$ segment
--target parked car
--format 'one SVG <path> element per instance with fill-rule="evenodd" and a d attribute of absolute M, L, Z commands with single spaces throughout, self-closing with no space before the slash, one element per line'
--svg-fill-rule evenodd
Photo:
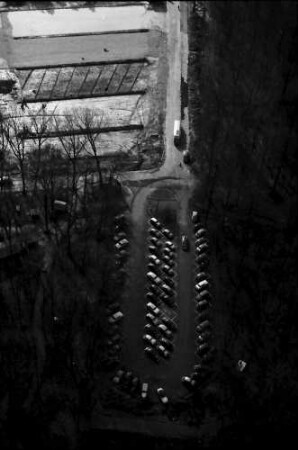
<path fill-rule="evenodd" d="M 157 328 L 151 324 L 147 324 L 144 326 L 144 330 L 145 334 L 148 334 L 156 338 L 159 336 L 159 332 Z"/>
<path fill-rule="evenodd" d="M 160 324 L 160 322 L 158 318 L 156 317 L 151 313 L 147 313 L 146 315 L 146 319 L 154 325 L 156 326 Z"/>
<path fill-rule="evenodd" d="M 161 312 L 159 308 L 154 304 L 152 302 L 148 302 L 147 304 L 147 308 L 152 311 L 152 312 L 155 316 L 159 316 Z"/>
<path fill-rule="evenodd" d="M 145 334 L 144 336 L 143 334 L 143 341 L 149 344 L 153 347 L 157 344 L 157 340 L 150 335 L 149 334 Z"/>
<path fill-rule="evenodd" d="M 158 230 L 154 228 L 150 228 L 149 231 L 149 233 L 150 235 L 159 239 L 161 239 L 163 236 L 161 232 L 161 231 Z"/>
<path fill-rule="evenodd" d="M 155 293 L 154 294 L 156 297 L 160 295 L 160 291 L 158 287 L 154 283 L 150 282 L 149 287 L 148 285 L 149 292 Z"/>
<path fill-rule="evenodd" d="M 118 370 L 115 376 L 114 376 L 112 381 L 116 384 L 119 384 L 123 377 L 125 372 L 125 371 L 121 369 L 119 370 Z"/>
<path fill-rule="evenodd" d="M 160 387 L 161 388 L 157 388 L 157 393 L 159 398 L 161 402 L 161 403 L 166 404 L 168 404 L 169 401 L 167 395 L 166 397 L 164 389 Z"/>
<path fill-rule="evenodd" d="M 154 237 L 150 237 L 149 241 L 151 245 L 155 246 L 159 248 L 162 247 L 163 244 L 158 238 Z"/>
<path fill-rule="evenodd" d="M 127 236 L 125 232 L 122 231 L 118 233 L 114 236 L 114 241 L 117 242 L 121 240 Z"/>
<path fill-rule="evenodd" d="M 164 228 L 161 230 L 164 236 L 168 239 L 173 240 L 174 236 L 172 232 L 168 229 L 166 228 Z"/>
<path fill-rule="evenodd" d="M 191 379 L 189 376 L 183 376 L 181 379 L 182 382 L 186 387 L 191 389 L 195 387 L 197 383 L 196 380 Z"/>
<path fill-rule="evenodd" d="M 146 347 L 145 350 L 144 349 L 146 355 L 155 362 L 157 363 L 161 360 L 160 359 L 155 350 L 154 351 L 152 347 Z"/>
<path fill-rule="evenodd" d="M 169 358 L 170 354 L 168 350 L 162 345 L 158 345 L 157 348 L 157 350 L 161 355 L 162 356 L 167 359 Z"/>
<path fill-rule="evenodd" d="M 120 311 L 115 312 L 117 313 L 112 314 L 108 320 L 108 322 L 112 324 L 113 323 L 115 323 L 122 319 L 124 316 L 124 314 Z"/>
<path fill-rule="evenodd" d="M 210 291 L 204 290 L 200 291 L 196 296 L 196 301 L 200 301 L 204 299 L 209 299 L 211 302 L 212 298 L 212 293 L 211 295 Z"/>
<path fill-rule="evenodd" d="M 205 329 L 210 329 L 211 325 L 209 320 L 205 320 L 205 321 L 199 324 L 196 328 L 199 333 L 202 333 L 200 332 L 207 330 Z"/>
<path fill-rule="evenodd" d="M 169 340 L 163 337 L 162 337 L 160 341 L 161 345 L 164 346 L 167 350 L 172 351 L 174 350 L 174 344 Z"/>
<path fill-rule="evenodd" d="M 201 235 L 207 234 L 207 230 L 206 229 L 201 223 L 194 224 L 194 228 L 193 226 L 196 236 L 198 233 L 198 238 L 200 234 Z"/>
<path fill-rule="evenodd" d="M 175 244 L 170 241 L 167 240 L 164 245 L 166 247 L 164 248 L 168 248 L 174 250 L 175 250 Z"/>
<path fill-rule="evenodd" d="M 198 302 L 197 305 L 197 310 L 202 310 L 207 309 L 210 305 L 210 303 L 206 300 L 202 300 Z"/>
<path fill-rule="evenodd" d="M 124 247 L 128 246 L 129 243 L 127 239 L 124 239 L 120 240 L 117 244 L 116 242 L 115 247 L 118 251 L 119 250 Z"/>
<path fill-rule="evenodd" d="M 199 312 L 199 314 L 197 316 L 198 323 L 204 322 L 204 321 L 209 319 L 209 314 L 207 310 L 201 312 Z M 201 311 L 201 309 L 199 310 Z"/>
<path fill-rule="evenodd" d="M 173 293 L 172 287 L 171 289 L 167 284 L 164 283 L 161 287 L 164 292 L 169 295 L 173 295 L 174 291 Z"/>
<path fill-rule="evenodd" d="M 169 286 L 173 288 L 174 286 L 175 288 L 175 282 L 172 278 L 166 277 L 165 276 L 164 281 L 168 286 Z"/>
<path fill-rule="evenodd" d="M 189 251 L 190 247 L 189 241 L 188 237 L 184 234 L 182 234 L 181 237 L 182 250 L 185 251 Z"/>
<path fill-rule="evenodd" d="M 162 334 L 163 334 L 167 337 L 170 338 L 174 337 L 173 336 L 172 332 L 169 330 L 165 324 L 160 324 L 159 323 L 158 328 Z"/>
<path fill-rule="evenodd" d="M 160 300 L 162 301 L 170 307 L 172 307 L 172 308 L 176 306 L 176 304 L 174 298 L 172 296 L 168 296 L 168 295 L 163 293 L 163 294 L 160 295 Z"/>
<path fill-rule="evenodd" d="M 207 237 L 203 237 L 205 236 L 201 237 L 200 237 L 195 240 L 195 244 L 197 248 L 198 247 L 205 244 L 208 245 L 209 241 L 208 241 Z"/>
<path fill-rule="evenodd" d="M 162 262 L 158 259 L 156 255 L 149 255 L 148 257 L 149 261 L 157 265 L 160 265 L 161 263 Z"/>
<path fill-rule="evenodd" d="M 151 292 L 147 292 L 146 294 L 146 298 L 148 301 L 152 301 L 154 303 L 156 296 Z"/>
<path fill-rule="evenodd" d="M 174 250 L 167 247 L 165 249 L 164 247 L 163 254 L 168 256 L 172 258 L 174 258 L 174 254 L 175 254 Z"/>
<path fill-rule="evenodd" d="M 151 253 L 158 254 L 159 252 L 158 248 L 157 247 L 153 245 L 149 245 L 148 247 L 148 251 Z"/>
<path fill-rule="evenodd" d="M 120 214 L 116 215 L 114 219 L 114 223 L 118 224 L 121 223 L 121 224 L 126 222 L 125 215 L 123 214 Z"/>
<path fill-rule="evenodd" d="M 196 250 L 197 254 L 205 253 L 209 251 L 209 245 L 206 243 L 205 243 L 201 245 L 196 247 Z"/>
<path fill-rule="evenodd" d="M 198 346 L 197 353 L 201 355 L 205 354 L 208 351 L 210 347 L 208 343 L 205 342 L 203 343 Z"/>
<path fill-rule="evenodd" d="M 152 281 L 154 281 L 157 277 L 157 276 L 154 272 L 150 271 L 148 272 L 147 273 L 147 278 Z"/>
<path fill-rule="evenodd" d="M 139 389 L 140 382 L 139 378 L 136 376 L 132 378 L 130 385 L 130 389 L 133 393 L 134 392 Z"/>
<path fill-rule="evenodd" d="M 195 285 L 195 289 L 200 292 L 201 291 L 210 289 L 210 284 L 207 280 L 203 280 L 201 281 Z"/>
<path fill-rule="evenodd" d="M 193 212 L 192 210 L 191 219 L 192 223 L 194 224 L 198 223 L 199 219 L 199 212 L 194 210 Z"/>
<path fill-rule="evenodd" d="M 163 323 L 167 326 L 168 329 L 172 331 L 176 331 L 177 330 L 177 326 L 175 322 L 171 319 L 168 317 L 165 316 L 163 317 L 162 318 Z"/>
<path fill-rule="evenodd" d="M 207 331 L 208 332 L 204 332 L 198 335 L 198 339 L 197 337 L 198 342 L 202 343 L 208 341 L 210 338 L 211 340 L 212 335 L 211 333 Z"/>
<path fill-rule="evenodd" d="M 172 268 L 173 268 L 173 267 L 175 264 L 174 260 L 169 256 L 167 255 L 163 255 L 162 258 L 163 262 L 165 263 Z"/>
<path fill-rule="evenodd" d="M 149 219 L 149 221 L 150 225 L 159 229 L 159 231 L 162 227 L 161 223 L 155 218 L 153 217 Z"/>
<path fill-rule="evenodd" d="M 165 273 L 170 276 L 174 276 L 175 273 L 173 269 L 167 264 L 163 264 L 161 267 L 161 270 Z"/>
<path fill-rule="evenodd" d="M 201 263 L 207 263 L 208 265 L 209 261 L 209 257 L 205 254 L 204 253 L 202 254 L 198 254 L 200 255 L 196 256 L 196 262 L 201 265 Z"/>
<path fill-rule="evenodd" d="M 207 272 L 199 272 L 196 276 L 195 278 L 197 282 L 199 282 L 203 280 L 210 280 L 211 277 L 210 276 Z"/>
<path fill-rule="evenodd" d="M 141 397 L 144 401 L 148 396 L 149 384 L 147 383 L 142 383 Z"/>

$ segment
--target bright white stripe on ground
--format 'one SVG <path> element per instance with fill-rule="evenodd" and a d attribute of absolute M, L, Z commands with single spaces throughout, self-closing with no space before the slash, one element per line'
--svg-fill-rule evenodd
<path fill-rule="evenodd" d="M 163 17 L 162 13 L 157 13 L 153 11 L 147 11 L 143 5 L 138 6 L 110 7 L 97 7 L 93 9 L 82 8 L 74 10 L 70 9 L 61 9 L 51 10 L 51 14 L 46 10 L 24 11 L 14 11 L 8 13 L 8 18 L 12 26 L 12 34 L 13 38 L 40 36 L 49 36 L 53 35 L 87 33 L 106 32 L 124 30 L 134 30 L 156 26 L 161 26 Z"/>

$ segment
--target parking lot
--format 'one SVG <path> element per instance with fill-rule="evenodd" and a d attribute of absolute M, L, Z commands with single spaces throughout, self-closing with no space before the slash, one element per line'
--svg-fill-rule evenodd
<path fill-rule="evenodd" d="M 156 190 L 149 189 L 148 203 L 141 223 L 133 224 L 133 233 L 130 257 L 127 268 L 128 279 L 127 288 L 124 295 L 123 307 L 126 312 L 123 328 L 124 342 L 121 361 L 127 366 L 133 368 L 141 378 L 147 381 L 153 390 L 160 386 L 164 387 L 169 397 L 177 399 L 185 397 L 189 393 L 181 381 L 182 376 L 188 375 L 193 371 L 193 367 L 198 360 L 196 354 L 196 346 L 194 285 L 195 261 L 194 244 L 190 219 L 185 220 L 179 192 Z M 162 248 L 171 248 L 164 245 L 166 241 L 174 243 L 174 251 L 171 256 L 170 274 L 163 273 L 162 269 L 168 260 L 154 267 L 154 255 L 162 257 Z M 147 327 L 144 332 L 144 327 L 150 324 L 151 328 L 155 329 L 155 338 L 158 342 L 153 349 L 158 358 L 158 362 L 146 355 L 143 348 L 151 346 L 144 343 L 142 338 L 144 334 L 150 334 Z M 162 300 L 164 292 L 161 288 L 148 278 L 148 272 L 156 273 L 158 277 L 168 284 L 174 283 L 170 287 L 173 292 L 172 303 L 166 298 Z M 152 215 L 162 224 L 161 229 L 166 228 L 173 234 L 172 240 L 158 234 L 157 242 L 154 238 L 156 233 L 152 220 Z M 155 327 L 152 321 L 146 319 L 148 301 L 154 303 L 159 308 L 160 313 L 155 315 L 158 320 Z M 168 357 L 164 358 L 157 349 L 162 337 L 168 339 L 171 343 Z M 166 324 L 169 318 L 174 324 L 170 338 L 158 328 L 159 324 Z M 186 233 L 190 239 L 190 251 L 183 251 L 181 244 L 181 233 Z M 152 251 L 159 239 L 163 243 L 163 247 L 157 246 L 157 252 Z"/>

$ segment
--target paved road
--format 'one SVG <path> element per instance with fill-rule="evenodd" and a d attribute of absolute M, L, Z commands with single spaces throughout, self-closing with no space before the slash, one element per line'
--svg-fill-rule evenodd
<path fill-rule="evenodd" d="M 178 230 L 187 234 L 191 234 L 191 226 L 188 213 L 188 204 L 194 182 L 188 168 L 182 163 L 182 154 L 173 146 L 173 128 L 174 120 L 180 118 L 180 89 L 182 66 L 185 77 L 187 73 L 185 67 L 187 59 L 187 41 L 183 40 L 183 54 L 181 50 L 180 13 L 176 4 L 168 4 L 167 27 L 169 40 L 168 44 L 169 72 L 167 91 L 167 108 L 164 139 L 166 152 L 164 162 L 160 168 L 150 171 L 143 171 L 123 173 L 118 176 L 128 188 L 133 187 L 131 191 L 131 215 L 133 223 L 132 255 L 128 272 L 130 277 L 127 288 L 127 296 L 124 303 L 124 310 L 126 318 L 124 322 L 124 333 L 125 339 L 123 353 L 123 362 L 134 369 L 154 386 L 163 385 L 171 396 L 183 395 L 186 391 L 181 385 L 181 376 L 189 373 L 195 360 L 194 353 L 195 348 L 194 313 L 194 305 L 192 296 L 193 278 L 193 258 L 191 253 L 185 253 L 180 248 L 178 258 L 178 276 L 179 280 L 178 295 L 178 313 L 179 331 L 175 342 L 176 348 L 172 358 L 169 362 L 163 362 L 157 366 L 144 356 L 142 339 L 143 327 L 145 323 L 146 245 L 146 233 L 148 214 L 146 214 L 148 199 L 158 188 L 169 188 L 173 193 L 174 202 L 172 208 L 177 212 Z M 158 204 L 158 192 L 155 196 Z M 136 188 L 140 180 L 140 187 Z M 144 180 L 148 183 L 145 187 Z"/>

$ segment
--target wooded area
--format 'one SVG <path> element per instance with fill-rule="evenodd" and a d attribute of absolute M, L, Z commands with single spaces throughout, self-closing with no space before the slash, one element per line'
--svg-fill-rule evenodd
<path fill-rule="evenodd" d="M 189 95 L 191 130 L 191 152 L 196 161 L 193 167 L 198 177 L 198 186 L 194 201 L 203 213 L 214 244 L 213 268 L 217 294 L 216 317 L 218 348 L 218 364 L 212 395 L 218 420 L 218 429 L 211 440 L 220 448 L 233 445 L 248 448 L 256 443 L 267 446 L 277 442 L 288 442 L 294 430 L 298 409 L 298 386 L 294 372 L 298 362 L 296 323 L 294 319 L 297 315 L 297 206 L 297 85 L 297 2 L 210 2 L 197 2 L 190 20 L 190 58 Z M 246 360 L 249 368 L 241 375 L 234 369 L 238 357 Z"/>

